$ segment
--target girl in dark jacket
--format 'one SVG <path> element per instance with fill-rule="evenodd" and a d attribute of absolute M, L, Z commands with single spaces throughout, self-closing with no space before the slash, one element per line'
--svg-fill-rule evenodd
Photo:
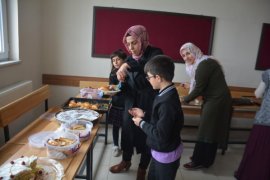
<path fill-rule="evenodd" d="M 119 146 L 119 130 L 122 124 L 123 119 L 124 105 L 124 97 L 122 92 L 120 90 L 120 92 L 113 96 L 112 99 L 112 106 L 109 113 L 109 121 L 112 122 L 113 126 L 112 134 L 113 136 L 113 145 L 114 143 L 113 150 L 113 154 L 116 158 L 117 157 L 121 155 L 121 150 Z M 118 85 L 119 83 L 116 73 L 117 71 L 125 61 L 127 56 L 125 52 L 123 50 L 119 49 L 119 50 L 113 52 L 110 57 L 111 59 L 112 67 L 111 72 L 109 78 L 109 84 L 112 85 Z"/>

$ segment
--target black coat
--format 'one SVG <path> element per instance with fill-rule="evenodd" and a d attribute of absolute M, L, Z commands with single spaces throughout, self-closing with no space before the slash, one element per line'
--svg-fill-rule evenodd
<path fill-rule="evenodd" d="M 184 122 L 184 118 L 178 93 L 175 87 L 170 86 L 171 90 L 165 92 L 167 88 L 163 90 L 164 94 L 160 93 L 160 95 L 156 96 L 153 106 L 153 110 L 151 120 L 149 123 L 143 123 L 143 130 L 147 135 L 147 145 L 153 149 L 160 152 L 170 152 L 175 150 L 180 145 L 181 141 L 180 133 Z M 147 120 L 144 117 L 143 120 Z"/>
<path fill-rule="evenodd" d="M 131 56 L 127 58 L 127 62 L 130 67 L 128 74 L 122 89 L 125 97 L 125 109 L 123 122 L 122 127 L 122 131 L 121 146 L 124 152 L 125 151 L 133 154 L 133 147 L 136 147 L 138 153 L 145 152 L 147 148 L 146 143 L 146 136 L 142 130 L 134 124 L 132 117 L 128 112 L 129 108 L 136 107 L 143 109 L 146 113 L 145 115 L 146 119 L 150 119 L 152 108 L 153 102 L 156 95 L 157 91 L 153 90 L 152 86 L 145 77 L 144 68 L 145 64 L 153 57 L 157 55 L 163 54 L 161 49 L 150 46 L 148 46 L 142 57 L 141 57 L 139 61 L 134 60 Z"/>

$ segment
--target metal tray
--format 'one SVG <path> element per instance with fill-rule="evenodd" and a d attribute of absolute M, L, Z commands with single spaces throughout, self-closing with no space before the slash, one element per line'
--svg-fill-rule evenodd
<path fill-rule="evenodd" d="M 246 97 L 243 97 L 239 98 L 232 98 L 232 104 L 235 106 L 249 106 L 258 105 L 251 99 Z"/>
<path fill-rule="evenodd" d="M 89 109 L 94 110 L 100 113 L 104 113 L 108 112 L 109 109 L 111 104 L 111 100 L 101 99 L 93 99 L 81 98 L 71 97 L 62 105 L 62 109 Z M 71 101 L 75 101 L 75 103 L 87 103 L 94 104 L 98 106 L 96 110 L 96 108 L 87 107 L 89 108 L 77 107 L 70 107 L 69 105 Z"/>

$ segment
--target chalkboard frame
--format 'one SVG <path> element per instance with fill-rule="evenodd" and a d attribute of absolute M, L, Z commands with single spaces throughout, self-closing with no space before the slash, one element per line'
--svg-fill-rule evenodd
<path fill-rule="evenodd" d="M 92 57 L 108 58 L 112 52 L 120 48 L 126 51 L 126 50 L 122 42 L 123 36 L 126 30 L 131 26 L 138 24 L 144 25 L 148 31 L 149 35 L 150 43 L 154 46 L 161 48 L 166 55 L 171 56 L 176 63 L 183 63 L 183 61 L 179 54 L 179 50 L 182 44 L 189 42 L 196 44 L 205 54 L 211 54 L 214 35 L 215 23 L 216 18 L 211 16 L 195 15 L 179 13 L 156 11 L 132 9 L 109 7 L 94 6 L 93 15 L 92 55 Z"/>

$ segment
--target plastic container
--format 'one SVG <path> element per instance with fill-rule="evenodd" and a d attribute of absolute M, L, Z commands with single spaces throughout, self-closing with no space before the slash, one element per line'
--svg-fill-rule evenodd
<path fill-rule="evenodd" d="M 84 88 L 80 89 L 80 93 L 81 97 L 85 98 L 94 99 L 101 99 L 103 95 L 103 91 L 100 90 L 87 87 L 88 88 Z"/>
<path fill-rule="evenodd" d="M 48 138 L 54 134 L 54 131 L 44 131 L 37 133 L 30 136 L 29 137 L 28 139 L 29 143 L 32 147 L 41 148 L 45 148 L 46 145 L 45 145 Z"/>
<path fill-rule="evenodd" d="M 56 132 L 48 138 L 45 144 L 46 144 L 47 150 L 47 154 L 49 158 L 58 159 L 66 159 L 64 158 L 70 157 L 76 154 L 80 147 L 80 143 L 79 138 L 78 136 L 72 133 L 61 131 L 57 132 Z M 66 138 L 73 141 L 73 143 L 68 145 L 51 145 L 50 142 L 61 139 L 65 139 Z"/>
<path fill-rule="evenodd" d="M 64 131 L 75 134 L 79 137 L 80 142 L 88 140 L 90 137 L 91 130 L 93 126 L 93 123 L 88 121 L 81 120 L 77 120 L 70 123 L 66 123 L 61 125 Z M 80 129 L 80 128 L 84 128 L 85 129 Z"/>

